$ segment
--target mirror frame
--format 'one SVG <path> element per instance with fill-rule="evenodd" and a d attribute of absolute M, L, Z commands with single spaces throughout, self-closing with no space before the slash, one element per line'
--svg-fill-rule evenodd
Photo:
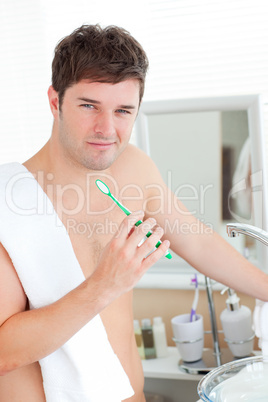
<path fill-rule="evenodd" d="M 267 231 L 268 228 L 267 213 L 264 206 L 267 205 L 267 173 L 265 149 L 265 141 L 263 123 L 263 102 L 261 94 L 250 94 L 252 95 L 225 96 L 201 98 L 181 99 L 153 101 L 144 101 L 141 105 L 135 126 L 136 145 L 150 156 L 149 130 L 148 117 L 152 115 L 167 113 L 178 113 L 210 111 L 232 111 L 247 110 L 248 120 L 249 136 L 251 140 L 251 154 L 252 172 L 260 172 L 260 174 L 252 174 L 253 202 L 254 221 L 254 225 Z M 167 261 L 163 260 L 153 267 L 145 274 L 136 287 L 141 288 L 191 289 L 189 276 L 196 272 L 189 264 L 184 261 L 182 263 L 170 264 L 172 260 Z M 258 259 L 258 266 L 263 269 L 267 270 L 268 254 L 268 247 L 261 246 L 257 247 Z M 260 180 L 262 185 L 260 192 Z M 261 192 L 261 205 L 260 202 L 260 194 Z"/>

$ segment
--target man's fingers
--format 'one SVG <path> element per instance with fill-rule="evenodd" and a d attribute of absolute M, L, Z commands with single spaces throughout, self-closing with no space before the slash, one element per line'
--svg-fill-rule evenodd
<path fill-rule="evenodd" d="M 141 276 L 154 264 L 162 257 L 165 255 L 170 246 L 170 244 L 169 240 L 164 240 L 157 249 L 152 252 L 148 257 L 144 258 L 144 259 L 141 265 L 141 273 L 140 271 Z"/>
<path fill-rule="evenodd" d="M 138 245 L 139 248 L 140 246 L 141 251 L 144 255 L 143 257 L 147 255 L 151 251 L 152 251 L 163 235 L 164 233 L 163 229 L 159 226 L 158 225 L 154 225 L 149 232 L 146 232 L 146 234 Z"/>
<path fill-rule="evenodd" d="M 144 270 L 148 266 L 155 262 L 164 255 L 168 248 L 169 242 L 165 242 L 162 245 L 160 240 L 164 233 L 163 229 L 156 224 L 156 220 L 153 218 L 149 218 L 142 222 L 144 215 L 144 211 L 138 211 L 133 213 L 123 220 L 115 237 L 116 241 L 117 247 L 124 247 L 124 253 L 135 259 L 144 265 Z M 142 263 L 147 255 L 146 263 Z M 156 245 L 160 246 L 154 251 Z M 153 256 L 149 255 L 150 253 L 154 254 Z"/>

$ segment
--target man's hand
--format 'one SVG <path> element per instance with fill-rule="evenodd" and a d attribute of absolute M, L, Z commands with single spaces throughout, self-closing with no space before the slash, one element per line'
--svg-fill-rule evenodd
<path fill-rule="evenodd" d="M 154 251 L 148 257 L 147 255 L 154 249 L 155 245 L 160 239 L 164 233 L 162 228 L 157 225 L 154 218 L 150 218 L 146 220 L 138 226 L 134 226 L 136 222 L 144 217 L 144 213 L 140 211 L 132 214 L 123 220 L 118 231 L 102 252 L 98 265 L 93 275 L 97 280 L 102 281 L 105 287 L 110 289 L 111 293 L 115 298 L 132 289 L 146 271 L 166 253 L 170 243 L 166 240 Z M 140 245 L 140 244 L 150 229 L 153 234 L 149 237 Z"/>

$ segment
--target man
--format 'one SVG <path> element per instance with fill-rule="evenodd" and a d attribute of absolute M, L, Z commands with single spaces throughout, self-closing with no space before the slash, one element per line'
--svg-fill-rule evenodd
<path fill-rule="evenodd" d="M 73 392 L 70 384 L 75 376 L 70 365 L 70 381 L 66 385 L 66 395 L 62 385 L 59 391 L 45 370 L 64 358 L 62 353 L 49 365 L 50 357 L 62 351 L 69 353 L 66 344 L 76 352 L 69 355 L 75 359 L 80 350 L 75 339 L 99 314 L 106 330 L 109 342 L 130 382 L 129 387 L 120 368 L 118 376 L 126 390 L 117 396 L 110 394 L 109 401 L 127 400 L 133 402 L 144 402 L 142 369 L 137 351 L 133 332 L 132 289 L 149 267 L 165 254 L 171 242 L 171 248 L 203 273 L 227 285 L 264 300 L 268 300 L 268 277 L 247 262 L 215 233 L 199 234 L 190 232 L 196 220 L 165 186 L 155 165 L 144 153 L 128 143 L 144 91 L 144 81 L 148 65 L 146 56 L 140 45 L 125 31 L 115 27 L 83 26 L 58 44 L 52 66 L 52 85 L 47 93 L 54 120 L 51 138 L 39 152 L 21 166 L 3 167 L 3 178 L 8 169 L 16 172 L 16 181 L 12 182 L 15 172 L 5 184 L 5 196 L 10 209 L 17 212 L 20 227 L 31 213 L 28 191 L 21 184 L 20 179 L 29 173 L 34 176 L 39 186 L 36 194 L 45 194 L 47 207 L 52 207 L 46 218 L 56 215 L 68 234 L 69 239 L 84 280 L 73 283 L 73 288 L 54 299 L 45 299 L 51 285 L 56 289 L 72 275 L 72 264 L 64 279 L 59 281 L 51 280 L 46 288 L 31 289 L 31 281 L 38 281 L 40 266 L 48 271 L 58 257 L 49 252 L 43 254 L 43 247 L 27 240 L 31 232 L 18 238 L 25 246 L 17 258 L 18 249 L 14 251 L 12 234 L 21 230 L 16 228 L 8 237 L 9 225 L 0 233 L 2 245 L 0 271 L 1 278 L 0 347 L 0 401 L 84 401 L 103 402 L 97 391 L 94 397 L 87 396 L 100 380 L 97 375 L 81 382 L 86 390 Z M 125 218 L 121 210 L 95 186 L 95 180 L 99 178 L 104 181 L 131 211 L 138 211 Z M 184 224 L 184 234 L 167 232 L 163 235 L 161 247 L 149 254 L 162 236 L 166 219 L 171 229 L 176 220 Z M 70 257 L 54 267 L 52 274 L 64 273 Z M 89 356 L 84 371 L 99 367 L 97 359 Z M 83 345 L 86 355 L 94 329 L 93 325 Z M 64 363 L 54 374 L 64 384 Z M 12 202 L 17 190 L 24 202 L 18 212 L 17 201 Z M 24 271 L 32 264 L 33 268 L 24 285 Z M 47 248 L 54 249 L 54 228 Z M 141 245 L 141 241 L 149 229 L 154 233 Z M 41 237 L 46 230 L 37 225 L 34 229 Z M 108 387 L 109 379 L 106 375 L 101 380 L 104 388 Z M 22 260 L 30 258 L 34 253 L 34 260 L 24 265 Z M 60 254 L 62 238 L 56 236 Z M 36 212 L 31 219 L 42 219 Z M 97 349 L 103 345 L 95 338 Z M 144 220 L 140 226 L 134 225 L 138 220 Z M 17 184 L 9 191 L 11 182 Z M 1 219 L 4 224 L 6 218 L 2 213 Z M 45 396 L 42 383 L 42 376 L 44 380 Z M 186 225 L 190 230 L 185 234 Z"/>

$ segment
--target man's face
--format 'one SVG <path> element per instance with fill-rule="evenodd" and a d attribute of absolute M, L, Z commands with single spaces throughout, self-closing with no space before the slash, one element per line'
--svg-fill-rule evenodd
<path fill-rule="evenodd" d="M 91 170 L 103 170 L 108 168 L 112 164 L 125 148 L 129 141 L 134 122 L 138 112 L 139 104 L 139 81 L 131 79 L 116 84 L 92 82 L 83 80 L 67 89 L 64 96 L 61 110 L 58 115 L 58 139 L 59 145 L 63 152 L 65 157 L 77 164 Z"/>

